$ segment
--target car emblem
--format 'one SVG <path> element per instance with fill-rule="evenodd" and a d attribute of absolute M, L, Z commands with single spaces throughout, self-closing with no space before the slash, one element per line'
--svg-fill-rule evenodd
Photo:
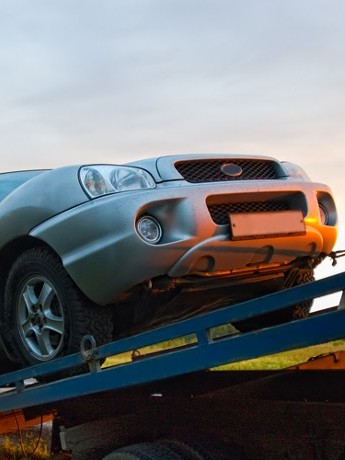
<path fill-rule="evenodd" d="M 226 163 L 221 166 L 221 171 L 226 175 L 232 177 L 237 177 L 241 175 L 243 171 L 241 167 L 239 165 L 232 163 Z"/>

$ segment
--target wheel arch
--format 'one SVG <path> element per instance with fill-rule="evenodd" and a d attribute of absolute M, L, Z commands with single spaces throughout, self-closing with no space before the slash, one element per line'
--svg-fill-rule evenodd
<path fill-rule="evenodd" d="M 3 305 L 5 287 L 7 278 L 12 265 L 19 256 L 27 250 L 37 247 L 44 247 L 48 249 L 52 252 L 58 257 L 60 256 L 45 242 L 37 238 L 29 236 L 24 236 L 15 239 L 5 245 L 0 251 L 0 291 L 1 305 Z"/>
<path fill-rule="evenodd" d="M 0 253 L 5 259 L 3 274 L 3 303 L 1 317 L 3 327 L 1 333 L 4 339 L 0 341 L 8 358 L 20 366 L 27 366 L 51 359 L 55 357 L 77 352 L 80 348 L 81 338 L 90 334 L 94 336 L 99 345 L 112 339 L 112 313 L 110 309 L 100 308 L 85 297 L 70 277 L 64 268 L 60 257 L 49 246 L 38 239 L 32 238 L 16 240 L 16 244 L 7 246 L 5 251 Z M 34 289 L 29 301 L 29 305 L 37 305 L 37 308 L 31 310 L 24 300 L 24 322 L 28 322 L 30 329 L 33 333 L 27 335 L 25 330 L 23 336 L 23 322 L 18 313 L 23 297 L 23 286 Z M 52 293 L 39 300 L 42 285 L 47 285 Z M 56 336 L 45 335 L 42 339 L 41 331 L 46 328 Z M 39 314 L 43 322 L 37 323 Z M 50 318 L 54 322 L 49 325 Z"/>
<path fill-rule="evenodd" d="M 5 287 L 9 272 L 16 259 L 24 252 L 29 249 L 36 247 L 45 247 L 56 254 L 51 247 L 41 240 L 39 239 L 28 236 L 24 236 L 15 239 L 5 245 L 0 251 L 0 325 L 2 322 L 2 336 L 0 336 L 0 357 L 5 357 L 11 361 L 14 361 L 12 348 L 8 342 L 8 332 L 5 326 L 4 319 L 4 313 L 3 309 L 4 303 Z"/>

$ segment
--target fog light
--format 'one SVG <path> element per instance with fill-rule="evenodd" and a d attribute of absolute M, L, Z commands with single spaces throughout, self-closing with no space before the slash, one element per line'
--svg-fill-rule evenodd
<path fill-rule="evenodd" d="M 152 244 L 157 244 L 160 240 L 162 236 L 162 230 L 161 226 L 158 221 L 154 218 L 150 216 L 144 216 L 139 218 L 136 224 L 137 231 L 140 237 L 145 241 Z"/>

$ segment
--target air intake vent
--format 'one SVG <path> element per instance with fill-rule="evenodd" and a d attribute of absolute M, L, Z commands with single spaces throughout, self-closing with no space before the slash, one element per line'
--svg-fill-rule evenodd
<path fill-rule="evenodd" d="M 254 180 L 266 180 L 279 179 L 279 165 L 272 161 L 267 160 L 245 159 L 216 159 L 212 160 L 209 159 L 205 160 L 200 160 L 180 161 L 175 164 L 176 169 L 186 181 L 193 183 L 199 183 L 223 181 Z M 237 171 L 232 175 L 231 170 Z"/>

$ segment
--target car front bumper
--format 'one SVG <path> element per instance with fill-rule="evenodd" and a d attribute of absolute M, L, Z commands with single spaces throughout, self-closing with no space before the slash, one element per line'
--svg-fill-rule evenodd
<path fill-rule="evenodd" d="M 336 217 L 330 225 L 321 225 L 320 218 L 318 196 L 327 196 L 334 206 L 329 188 L 325 185 L 306 182 L 278 181 L 260 181 L 231 184 L 214 183 L 197 185 L 187 184 L 183 181 L 172 181 L 158 184 L 156 189 L 114 194 L 95 199 L 55 216 L 32 230 L 30 235 L 47 243 L 60 256 L 67 271 L 82 291 L 95 302 L 102 305 L 113 303 L 119 295 L 136 285 L 162 275 L 181 277 L 199 273 L 206 276 L 244 270 L 250 267 L 288 264 L 297 258 L 312 257 L 331 251 L 337 237 Z M 256 236 L 235 240 L 231 239 L 229 224 L 216 224 L 210 213 L 210 204 L 264 202 L 268 200 L 275 201 L 282 199 L 288 200 L 290 208 L 302 210 L 305 231 L 290 234 L 288 219 L 285 234 Z M 147 244 L 136 232 L 136 221 L 142 215 L 151 215 L 161 224 L 163 232 L 162 240 L 157 244 Z"/>

